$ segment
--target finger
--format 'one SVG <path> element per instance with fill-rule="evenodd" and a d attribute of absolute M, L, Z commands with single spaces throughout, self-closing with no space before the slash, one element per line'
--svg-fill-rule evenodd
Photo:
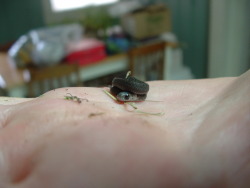
<path fill-rule="evenodd" d="M 0 105 L 12 105 L 17 104 L 28 101 L 32 100 L 32 98 L 22 98 L 8 97 L 0 97 Z"/>

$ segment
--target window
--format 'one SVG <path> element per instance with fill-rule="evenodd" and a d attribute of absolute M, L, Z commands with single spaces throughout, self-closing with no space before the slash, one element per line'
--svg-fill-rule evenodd
<path fill-rule="evenodd" d="M 119 0 L 50 0 L 51 6 L 52 6 L 52 10 L 56 12 L 64 11 L 72 9 L 76 9 L 91 5 L 101 5 L 111 3 L 117 2 Z"/>

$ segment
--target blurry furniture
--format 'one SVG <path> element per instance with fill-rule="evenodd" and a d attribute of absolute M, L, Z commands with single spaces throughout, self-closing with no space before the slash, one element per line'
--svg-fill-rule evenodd
<path fill-rule="evenodd" d="M 154 43 L 145 45 L 135 48 L 129 51 L 129 68 L 131 71 L 133 76 L 137 77 L 138 79 L 146 81 L 151 80 L 163 80 L 164 78 L 164 62 L 165 50 L 166 42 L 161 41 L 161 42 Z"/>
<path fill-rule="evenodd" d="M 14 41 L 12 41 L 4 44 L 0 44 L 0 52 L 5 53 L 7 53 L 10 48 L 14 43 Z"/>
<path fill-rule="evenodd" d="M 0 95 L 3 96 L 10 96 L 10 93 L 14 91 L 15 92 L 20 90 L 20 87 L 18 86 L 23 86 L 25 82 L 25 70 L 18 70 L 16 69 L 14 64 L 10 58 L 8 57 L 7 53 L 1 52 L 0 53 L 0 85 L 1 91 Z"/>
<path fill-rule="evenodd" d="M 73 86 L 81 86 L 82 84 L 79 73 L 79 69 L 77 65 L 70 65 L 60 64 L 58 65 L 49 67 L 41 68 L 35 68 L 29 69 L 30 73 L 30 80 L 28 84 L 28 97 L 36 97 L 50 90 L 51 90 L 62 87 Z"/>
<path fill-rule="evenodd" d="M 30 80 L 29 75 L 27 70 L 21 70 L 16 68 L 8 57 L 6 53 L 0 53 L 0 77 L 4 82 L 4 89 L 7 93 L 7 96 L 16 97 L 23 97 L 28 96 L 28 85 L 24 83 L 26 83 Z M 101 77 L 107 75 L 122 71 L 125 71 L 131 69 L 131 61 L 129 61 L 129 55 L 126 53 L 122 53 L 106 57 L 104 60 L 99 61 L 94 64 L 85 65 L 80 67 L 79 69 L 81 81 L 87 81 Z M 172 65 L 174 60 L 173 57 L 173 53 L 171 53 L 172 49 L 176 48 L 177 43 L 168 42 L 164 42 L 165 47 L 165 51 L 164 70 L 164 79 L 167 79 L 167 72 L 172 69 L 168 68 L 171 63 Z M 146 79 L 149 80 L 151 79 Z"/>

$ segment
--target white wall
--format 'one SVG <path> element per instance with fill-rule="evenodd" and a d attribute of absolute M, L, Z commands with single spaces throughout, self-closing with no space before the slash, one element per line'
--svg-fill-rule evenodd
<path fill-rule="evenodd" d="M 61 12 L 56 13 L 52 11 L 52 6 L 51 8 L 50 0 L 43 0 L 43 9 L 44 19 L 46 24 L 52 24 L 60 22 L 67 21 L 70 19 L 78 19 L 83 17 L 84 15 L 84 8 L 72 10 Z"/>
<path fill-rule="evenodd" d="M 46 24 L 56 24 L 70 21 L 71 20 L 83 20 L 84 16 L 85 16 L 87 11 L 89 12 L 91 10 L 87 10 L 91 7 L 92 7 L 91 11 L 96 11 L 96 12 L 100 11 L 100 9 L 108 7 L 115 3 L 106 3 L 102 5 L 90 6 L 88 6 L 76 9 L 73 9 L 65 11 L 56 12 L 52 11 L 50 0 L 43 0 L 43 11 L 44 19 Z M 96 3 L 96 1 L 94 0 L 89 0 L 91 1 Z M 93 7 L 97 7 L 95 8 L 93 9 Z M 69 1 L 71 0 L 68 0 Z"/>
<path fill-rule="evenodd" d="M 250 68 L 250 11 L 250 0 L 211 0 L 210 9 L 210 20 L 209 43 L 209 54 L 208 77 L 234 76 L 238 76 Z"/>

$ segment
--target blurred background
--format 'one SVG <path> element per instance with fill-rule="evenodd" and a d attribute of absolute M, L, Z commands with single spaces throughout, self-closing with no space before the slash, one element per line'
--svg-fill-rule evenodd
<path fill-rule="evenodd" d="M 85 86 L 100 87 L 110 85 L 113 77 L 131 70 L 133 75 L 144 81 L 157 80 L 174 80 L 208 78 L 231 76 L 238 76 L 250 68 L 250 0 L 72 0 L 68 1 L 62 0 L 1 0 L 0 7 L 0 95 L 16 97 L 36 97 L 49 90 L 60 87 L 77 86 Z"/>

